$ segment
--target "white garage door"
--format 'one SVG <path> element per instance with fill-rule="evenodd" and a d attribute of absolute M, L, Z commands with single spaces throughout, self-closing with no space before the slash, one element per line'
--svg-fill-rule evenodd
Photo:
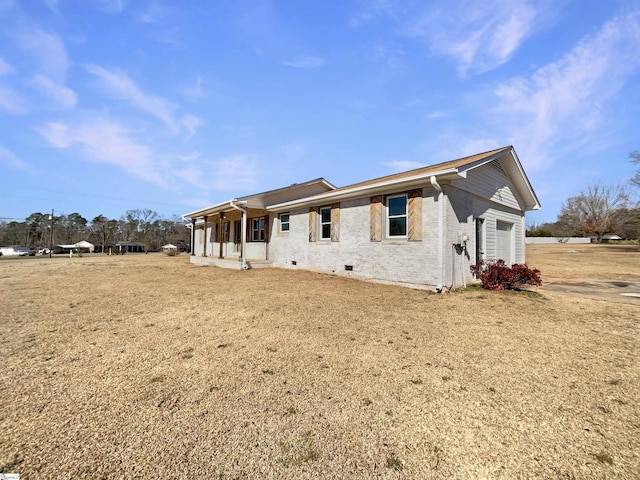
<path fill-rule="evenodd" d="M 512 230 L 513 224 L 505 222 L 497 221 L 496 226 L 496 258 L 504 260 L 507 264 L 512 264 L 512 253 L 513 249 L 512 246 L 513 242 L 512 237 Z"/>

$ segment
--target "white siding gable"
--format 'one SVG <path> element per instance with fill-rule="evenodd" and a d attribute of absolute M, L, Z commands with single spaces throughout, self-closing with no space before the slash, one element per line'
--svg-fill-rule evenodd
<path fill-rule="evenodd" d="M 521 211 L 525 210 L 524 202 L 518 194 L 513 184 L 504 171 L 498 160 L 495 160 L 489 163 L 468 171 L 466 179 L 452 180 L 451 185 L 459 189 L 466 191 L 495 203 Z"/>

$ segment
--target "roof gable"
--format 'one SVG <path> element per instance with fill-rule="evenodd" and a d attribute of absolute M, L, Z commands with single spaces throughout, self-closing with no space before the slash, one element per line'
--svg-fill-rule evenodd
<path fill-rule="evenodd" d="M 433 176 L 439 181 L 466 178 L 467 172 L 498 159 L 503 169 L 514 184 L 523 200 L 526 209 L 531 210 L 541 208 L 539 202 L 511 145 L 493 150 L 453 160 L 357 183 L 310 197 L 271 206 L 269 210 L 280 211 L 290 208 L 346 199 L 381 192 L 385 190 L 411 188 L 423 185 Z"/>
<path fill-rule="evenodd" d="M 232 199 L 195 211 L 182 215 L 183 218 L 200 218 L 222 212 L 231 210 L 230 202 L 239 202 L 251 208 L 264 209 L 271 205 L 278 203 L 287 202 L 297 199 L 305 198 L 319 194 L 323 192 L 334 190 L 336 187 L 322 177 L 302 183 L 295 183 L 289 186 Z"/>

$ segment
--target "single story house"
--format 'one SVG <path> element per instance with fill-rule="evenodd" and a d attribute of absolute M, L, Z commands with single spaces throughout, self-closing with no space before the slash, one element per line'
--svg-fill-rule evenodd
<path fill-rule="evenodd" d="M 132 241 L 130 242 L 120 242 L 116 243 L 110 242 L 103 245 L 98 243 L 95 247 L 95 252 L 100 253 L 105 253 L 117 255 L 125 253 L 139 253 L 146 252 L 146 244 L 139 242 Z"/>
<path fill-rule="evenodd" d="M 55 250 L 61 253 L 78 252 L 84 252 L 93 253 L 95 250 L 95 246 L 87 241 L 83 240 L 74 244 L 62 244 L 56 245 L 57 249 Z"/>
<path fill-rule="evenodd" d="M 270 266 L 326 272 L 368 280 L 437 290 L 464 285 L 473 280 L 469 266 L 483 260 L 500 258 L 511 264 L 525 262 L 525 211 L 540 209 L 540 204 L 512 145 L 479 154 L 338 188 L 321 178 L 271 191 L 234 199 L 183 215 L 192 229 L 191 263 L 244 268 Z"/>

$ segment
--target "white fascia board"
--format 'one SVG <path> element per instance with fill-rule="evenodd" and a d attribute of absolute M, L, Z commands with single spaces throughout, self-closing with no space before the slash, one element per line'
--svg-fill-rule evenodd
<path fill-rule="evenodd" d="M 521 163 L 514 149 L 512 149 L 511 153 L 513 157 L 515 166 L 518 169 L 520 182 L 517 182 L 519 187 L 523 190 L 529 195 L 531 202 L 526 206 L 528 210 L 537 210 L 541 209 L 541 205 L 529 180 L 525 173 Z"/>
<path fill-rule="evenodd" d="M 273 205 L 269 206 L 266 210 L 273 211 L 282 211 L 294 208 L 298 208 L 320 204 L 338 200 L 345 200 L 358 197 L 365 195 L 373 195 L 383 193 L 388 193 L 390 189 L 399 188 L 411 188 L 420 185 L 426 184 L 430 185 L 430 178 L 433 176 L 461 177 L 456 168 L 450 168 L 443 171 L 423 173 L 410 177 L 404 177 L 342 190 L 332 191 L 314 196 Z"/>
<path fill-rule="evenodd" d="M 189 218 L 200 218 L 206 215 L 214 214 L 225 210 L 225 208 L 230 207 L 230 202 L 234 200 L 227 200 L 227 201 L 201 209 L 196 211 L 190 212 L 182 215 L 182 218 L 186 219 Z"/>
<path fill-rule="evenodd" d="M 466 178 L 468 171 L 483 165 L 489 163 L 498 158 L 509 152 L 513 153 L 514 152 L 513 148 L 509 147 L 501 150 L 497 152 L 490 156 L 485 157 L 481 159 L 458 168 L 458 173 L 462 178 Z"/>

